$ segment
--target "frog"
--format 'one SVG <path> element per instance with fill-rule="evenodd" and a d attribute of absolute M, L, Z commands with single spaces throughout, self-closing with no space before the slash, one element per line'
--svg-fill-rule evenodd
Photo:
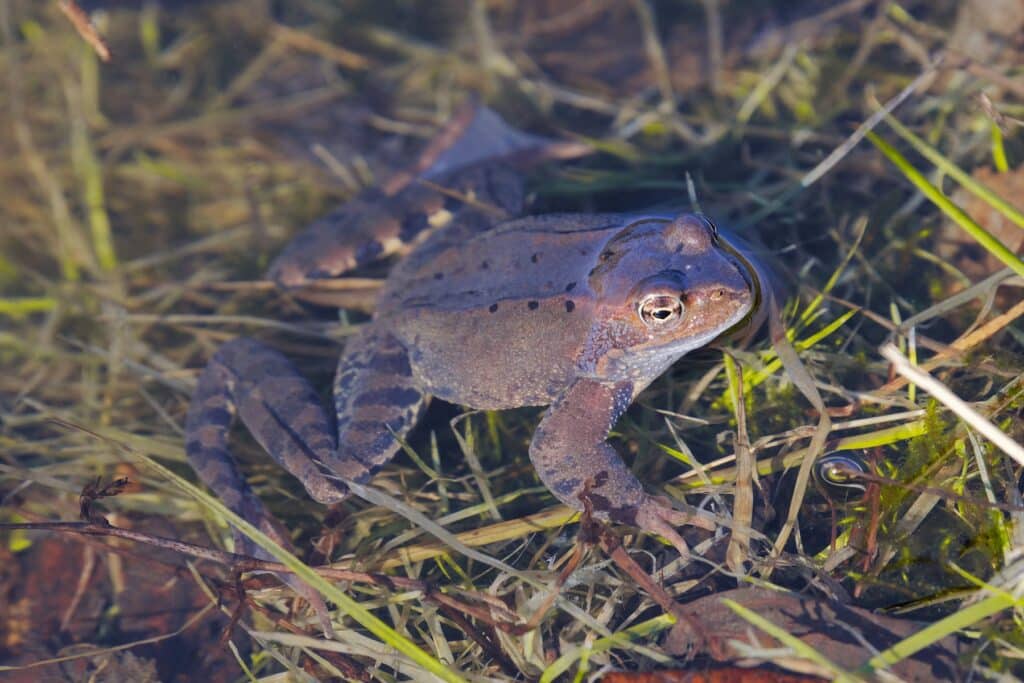
<path fill-rule="evenodd" d="M 334 374 L 332 415 L 323 409 L 317 392 L 284 355 L 261 342 L 242 337 L 223 344 L 199 375 L 185 425 L 187 457 L 200 478 L 233 510 L 289 549 L 289 536 L 265 508 L 241 474 L 229 448 L 229 432 L 239 418 L 261 446 L 302 484 L 312 499 L 328 506 L 346 500 L 350 484 L 365 485 L 397 452 L 432 398 L 483 411 L 547 405 L 527 451 L 540 480 L 557 500 L 596 519 L 659 534 L 684 554 L 689 548 L 677 528 L 688 525 L 714 532 L 720 521 L 714 514 L 648 492 L 608 441 L 610 430 L 642 391 L 683 356 L 740 328 L 758 306 L 757 270 L 699 213 L 559 213 L 525 216 L 524 165 L 583 154 L 581 144 L 519 131 L 482 104 L 462 109 L 412 165 L 376 189 L 365 191 L 301 232 L 271 265 L 267 276 L 285 290 L 294 292 L 396 253 L 402 254 L 381 287 L 372 319 L 347 340 Z M 245 537 L 237 537 L 240 551 L 262 555 Z"/>

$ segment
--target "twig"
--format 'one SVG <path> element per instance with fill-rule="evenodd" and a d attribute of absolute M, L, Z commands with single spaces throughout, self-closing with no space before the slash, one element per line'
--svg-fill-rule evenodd
<path fill-rule="evenodd" d="M 967 351 L 976 346 L 1007 326 L 1015 320 L 1024 314 L 1024 301 L 1020 301 L 1009 310 L 982 325 L 969 334 L 959 338 L 950 344 L 944 349 L 939 350 L 936 355 L 920 366 L 925 370 L 929 370 L 939 365 L 945 360 Z M 900 389 L 907 383 L 906 379 L 896 378 L 879 388 L 876 393 L 892 392 Z"/>
<path fill-rule="evenodd" d="M 91 536 L 110 536 L 165 549 L 179 554 L 209 561 L 226 566 L 236 572 L 269 572 L 275 574 L 292 574 L 291 570 L 283 564 L 201 546 L 174 539 L 93 522 L 30 522 L 24 523 L 0 524 L 0 531 L 38 530 L 80 534 Z M 440 594 L 432 584 L 423 580 L 329 567 L 313 567 L 315 572 L 333 581 L 345 581 L 421 592 L 425 599 L 457 609 L 468 615 L 485 620 L 495 626 L 507 630 L 513 629 L 523 621 L 519 616 L 488 596 L 475 594 L 470 596 L 486 605 L 486 609 L 479 609 L 447 595 Z"/>
<path fill-rule="evenodd" d="M 103 62 L 110 62 L 112 55 L 108 46 L 84 10 L 82 10 L 74 0 L 62 0 L 57 4 L 60 10 L 87 44 L 89 44 Z"/>
<path fill-rule="evenodd" d="M 880 354 L 892 363 L 896 372 L 926 391 L 955 414 L 991 441 L 1001 450 L 1020 464 L 1024 466 L 1024 448 L 963 400 L 953 393 L 950 389 L 926 372 L 912 365 L 906 357 L 891 343 L 886 343 L 880 349 Z"/>

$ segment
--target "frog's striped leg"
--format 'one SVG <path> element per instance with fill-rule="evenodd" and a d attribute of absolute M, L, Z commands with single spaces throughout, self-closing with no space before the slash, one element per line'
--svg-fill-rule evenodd
<path fill-rule="evenodd" d="M 479 222 L 480 213 L 485 216 L 487 226 L 520 212 L 524 199 L 522 179 L 511 168 L 481 166 L 462 170 L 424 183 L 414 183 L 392 196 L 377 190 L 367 190 L 311 224 L 295 237 L 269 267 L 268 278 L 286 287 L 300 287 L 324 279 L 336 277 L 356 267 L 399 252 L 434 231 L 464 221 Z"/>
<path fill-rule="evenodd" d="M 339 501 L 345 489 L 321 473 L 318 460 L 333 453 L 334 444 L 315 392 L 280 354 L 252 340 L 241 338 L 225 344 L 214 356 L 199 378 L 186 421 L 186 451 L 193 468 L 227 506 L 291 552 L 295 551 L 288 534 L 260 501 L 239 471 L 228 447 L 229 432 L 236 415 L 240 417 L 263 447 L 303 482 L 314 497 L 323 502 Z M 281 578 L 310 602 L 320 617 L 322 627 L 329 636 L 332 632 L 326 607 L 319 593 L 293 576 L 288 575 Z M 242 534 L 235 532 L 236 552 L 268 560 L 274 559 Z"/>
<path fill-rule="evenodd" d="M 208 485 L 225 500 L 229 500 L 238 479 L 217 477 L 235 465 L 228 448 L 228 434 L 236 413 L 260 444 L 274 459 L 303 483 L 311 497 L 322 503 L 334 503 L 345 497 L 345 490 L 334 475 L 355 478 L 364 472 L 359 469 L 329 473 L 323 467 L 329 461 L 334 461 L 335 445 L 330 426 L 315 391 L 282 354 L 251 339 L 241 338 L 226 343 L 218 350 L 200 376 L 186 422 L 186 448 L 193 466 Z"/>
<path fill-rule="evenodd" d="M 649 495 L 606 439 L 611 428 L 633 400 L 633 388 L 630 382 L 606 383 L 587 378 L 577 379 L 549 408 L 535 432 L 530 449 L 530 457 L 543 483 L 564 503 L 577 509 L 583 509 L 583 498 L 588 499 L 597 518 L 612 520 L 662 535 L 683 554 L 688 554 L 688 546 L 675 530 L 674 526 L 689 524 L 714 531 L 715 521 L 696 512 L 688 513 L 673 508 L 666 500 Z"/>
<path fill-rule="evenodd" d="M 371 476 L 392 458 L 401 446 L 399 440 L 415 425 L 426 406 L 427 398 L 415 380 L 407 352 L 391 334 L 377 330 L 372 324 L 365 327 L 347 343 L 336 372 L 334 391 L 335 409 L 337 419 L 338 449 L 337 456 L 340 461 L 356 460 Z"/>
<path fill-rule="evenodd" d="M 348 494 L 344 481 L 365 482 L 399 450 L 399 440 L 412 428 L 425 406 L 425 396 L 415 383 L 406 350 L 389 334 L 380 333 L 370 324 L 348 342 L 336 374 L 337 441 L 315 391 L 282 354 L 253 340 L 241 338 L 222 345 L 201 374 L 186 422 L 186 448 L 191 464 L 207 485 L 231 508 L 279 541 L 287 541 L 275 529 L 276 522 L 244 481 L 228 448 L 229 432 L 236 414 L 266 451 L 301 482 L 313 499 L 326 504 L 338 502 Z M 243 540 L 243 546 L 251 551 L 252 545 Z"/>
<path fill-rule="evenodd" d="M 286 287 L 300 287 L 318 280 L 337 276 L 369 261 L 396 253 L 434 230 L 467 220 L 488 226 L 521 213 L 524 197 L 522 178 L 513 168 L 550 159 L 575 157 L 592 151 L 586 144 L 555 140 L 519 131 L 484 106 L 464 106 L 406 172 L 396 174 L 379 190 L 367 190 L 312 224 L 293 240 L 271 265 L 267 277 Z M 489 220 L 479 221 L 481 213 Z"/>

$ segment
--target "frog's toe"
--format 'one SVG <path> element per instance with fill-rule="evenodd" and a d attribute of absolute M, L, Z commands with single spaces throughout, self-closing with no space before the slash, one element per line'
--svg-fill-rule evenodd
<path fill-rule="evenodd" d="M 690 556 L 690 550 L 688 545 L 675 529 L 673 524 L 660 515 L 658 510 L 650 509 L 645 504 L 637 515 L 637 525 L 645 531 L 657 534 L 669 541 L 684 558 Z"/>
<path fill-rule="evenodd" d="M 675 509 L 665 498 L 650 496 L 646 496 L 637 507 L 634 514 L 634 522 L 637 527 L 645 531 L 660 535 L 670 542 L 684 556 L 689 555 L 689 546 L 676 530 L 678 526 L 695 526 L 713 532 L 717 526 L 713 520 L 696 512 L 690 513 Z"/>

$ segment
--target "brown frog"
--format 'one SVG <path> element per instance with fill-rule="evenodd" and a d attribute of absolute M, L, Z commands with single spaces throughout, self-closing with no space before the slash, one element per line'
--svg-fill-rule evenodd
<path fill-rule="evenodd" d="M 270 277 L 289 288 L 328 278 L 416 241 L 416 247 L 393 269 L 380 295 L 373 320 L 347 342 L 334 381 L 335 431 L 311 387 L 278 352 L 248 338 L 231 341 L 220 348 L 200 376 L 186 424 L 188 457 L 200 476 L 232 508 L 286 545 L 286 540 L 238 472 L 228 450 L 228 433 L 236 413 L 270 454 L 301 481 L 315 500 L 330 504 L 346 497 L 346 482 L 365 482 L 395 455 L 401 439 L 419 419 L 430 396 L 482 410 L 548 405 L 528 450 L 539 477 L 559 500 L 580 510 L 586 497 L 595 516 L 663 535 L 685 554 L 687 546 L 674 528 L 687 523 L 713 530 L 715 521 L 703 512 L 678 510 L 665 499 L 649 495 L 606 440 L 609 430 L 642 390 L 684 354 L 710 342 L 741 323 L 756 305 L 756 273 L 701 215 L 559 214 L 504 220 L 521 212 L 525 195 L 516 162 L 577 154 L 580 148 L 515 131 L 485 107 L 465 111 L 424 153 L 418 164 L 377 191 L 363 194 L 310 227 L 271 266 Z M 243 539 L 242 550 L 258 552 Z"/>

